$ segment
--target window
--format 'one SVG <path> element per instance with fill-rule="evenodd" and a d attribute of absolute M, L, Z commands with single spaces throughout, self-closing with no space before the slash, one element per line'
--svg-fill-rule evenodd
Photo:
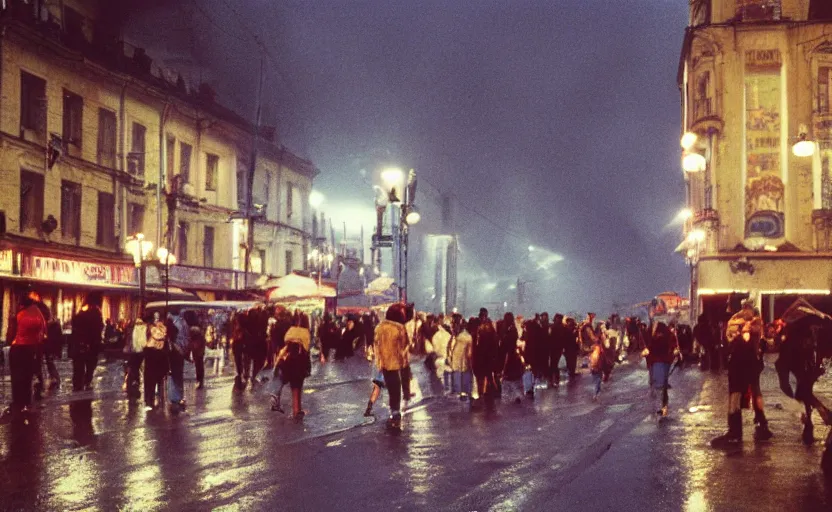
<path fill-rule="evenodd" d="M 114 195 L 106 192 L 98 192 L 98 214 L 96 243 L 100 246 L 112 249 L 115 248 L 116 243 L 115 230 L 115 207 Z"/>
<path fill-rule="evenodd" d="M 41 137 L 45 137 L 46 127 L 46 84 L 45 80 L 25 72 L 21 72 L 21 122 L 21 130 L 31 130 Z"/>
<path fill-rule="evenodd" d="M 81 184 L 63 180 L 61 183 L 61 230 L 63 238 L 70 238 L 74 240 L 76 244 L 80 241 L 81 206 Z"/>
<path fill-rule="evenodd" d="M 183 183 L 190 183 L 190 171 L 192 148 L 189 144 L 184 143 L 180 143 L 180 173 L 182 177 Z"/>
<path fill-rule="evenodd" d="M 82 97 L 64 89 L 63 94 L 63 140 L 65 144 L 74 146 L 80 149 L 82 141 L 82 129 L 83 101 Z"/>
<path fill-rule="evenodd" d="M 808 19 L 811 21 L 816 20 L 832 20 L 832 3 L 828 2 L 828 0 L 810 0 L 809 13 Z"/>
<path fill-rule="evenodd" d="M 144 233 L 144 221 L 145 209 L 144 205 L 133 203 L 128 204 L 128 235 L 132 236 L 138 233 Z"/>
<path fill-rule="evenodd" d="M 285 275 L 291 274 L 294 269 L 293 258 L 293 251 L 287 250 L 285 253 Z"/>
<path fill-rule="evenodd" d="M 826 114 L 830 113 L 830 85 L 832 85 L 832 79 L 830 79 L 830 75 L 832 75 L 832 67 L 828 66 L 822 66 L 818 68 L 818 78 L 817 103 L 818 113 L 822 114 Z"/>
<path fill-rule="evenodd" d="M 736 0 L 736 17 L 742 21 L 776 21 L 781 19 L 782 10 L 781 5 L 781 0 Z"/>
<path fill-rule="evenodd" d="M 166 174 L 169 180 L 174 176 L 175 160 L 175 148 L 176 140 L 173 136 L 168 136 L 166 140 Z"/>
<path fill-rule="evenodd" d="M 188 235 L 189 225 L 185 222 L 179 222 L 177 230 L 177 239 L 176 252 L 178 263 L 185 263 L 188 258 Z"/>
<path fill-rule="evenodd" d="M 64 30 L 68 37 L 70 45 L 79 44 L 86 40 L 83 30 L 84 20 L 83 16 L 77 11 L 67 6 L 64 6 L 64 14 L 63 18 Z"/>
<path fill-rule="evenodd" d="M 219 156 L 211 154 L 206 154 L 206 172 L 205 191 L 216 191 L 217 187 L 218 176 Z"/>
<path fill-rule="evenodd" d="M 117 137 L 116 118 L 115 113 L 109 110 L 101 108 L 99 109 L 98 134 L 98 142 L 97 155 L 99 165 L 111 168 L 115 168 L 116 156 L 116 141 Z"/>
<path fill-rule="evenodd" d="M 291 219 L 294 213 L 293 208 L 293 204 L 294 186 L 292 183 L 288 183 L 286 188 L 287 192 L 286 204 L 287 206 L 287 219 Z"/>
<path fill-rule="evenodd" d="M 145 169 L 146 135 L 146 128 L 141 124 L 134 122 L 132 125 L 131 150 L 128 156 L 128 173 L 137 177 L 143 177 Z"/>
<path fill-rule="evenodd" d="M 698 119 L 712 115 L 712 104 L 710 92 L 710 72 L 704 72 L 697 81 L 694 103 L 694 118 Z"/>
<path fill-rule="evenodd" d="M 214 266 L 214 239 L 215 229 L 211 226 L 204 226 L 203 247 L 203 265 L 210 268 Z"/>
<path fill-rule="evenodd" d="M 40 230 L 40 225 L 43 219 L 44 197 L 44 179 L 43 175 L 29 171 L 21 170 L 20 205 L 20 231 L 23 232 L 29 230 Z"/>

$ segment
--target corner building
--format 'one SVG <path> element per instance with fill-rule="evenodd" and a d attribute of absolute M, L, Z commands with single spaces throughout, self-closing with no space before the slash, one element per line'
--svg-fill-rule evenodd
<path fill-rule="evenodd" d="M 120 38 L 118 3 L 107 0 L 7 0 L 0 3 L 0 263 L 0 336 L 5 336 L 6 324 L 21 291 L 32 285 L 59 319 L 68 321 L 91 290 L 103 291 L 105 318 L 115 321 L 132 319 L 139 310 L 138 273 L 124 244 L 139 232 L 156 247 L 165 247 L 176 254 L 178 262 L 168 273 L 174 296 L 209 300 L 245 297 L 263 278 L 305 268 L 312 219 L 307 197 L 318 169 L 274 141 L 274 129 L 262 128 L 257 138 L 250 122 L 218 103 L 210 86 L 185 82 L 177 72 L 156 63 L 143 49 Z M 162 300 L 165 288 L 158 267 L 148 267 L 146 300 Z M 247 204 L 257 204 L 254 244 L 248 248 Z M 247 184 L 253 168 L 256 188 L 249 202 Z"/>
<path fill-rule="evenodd" d="M 683 151 L 687 204 L 693 215 L 686 224 L 682 247 L 691 268 L 691 296 L 693 313 L 725 314 L 726 306 L 736 309 L 742 297 L 753 297 L 767 322 L 777 317 L 798 297 L 805 297 L 826 311 L 832 311 L 832 89 L 832 2 L 825 0 L 690 0 L 690 20 L 686 30 L 678 73 L 683 119 L 682 134 L 696 134 L 695 142 Z M 812 156 L 797 156 L 793 145 L 808 140 Z M 702 164 L 688 165 L 691 154 Z"/>

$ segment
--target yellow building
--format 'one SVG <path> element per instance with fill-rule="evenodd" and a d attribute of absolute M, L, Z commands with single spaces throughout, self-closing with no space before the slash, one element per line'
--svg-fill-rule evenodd
<path fill-rule="evenodd" d="M 114 320 L 131 318 L 138 310 L 138 276 L 131 255 L 124 250 L 127 241 L 140 232 L 155 245 L 175 252 L 178 262 L 170 271 L 170 283 L 177 295 L 194 293 L 207 300 L 244 294 L 264 274 L 280 274 L 305 267 L 307 246 L 310 242 L 308 195 L 317 169 L 278 144 L 262 130 L 258 145 L 253 203 L 260 205 L 255 231 L 269 228 L 248 252 L 245 222 L 231 221 L 235 217 L 246 217 L 247 187 L 255 129 L 249 122 L 217 103 L 209 86 L 189 86 L 171 70 L 157 66 L 143 50 L 120 40 L 107 10 L 108 2 L 89 0 L 7 0 L 0 5 L 0 201 L 0 283 L 3 300 L 2 324 L 12 311 L 19 291 L 34 285 L 57 316 L 66 322 L 91 289 L 105 293 L 105 316 Z M 148 298 L 160 298 L 163 291 L 159 270 L 148 268 Z M 247 274 L 245 262 L 249 253 L 252 259 Z"/>
<path fill-rule="evenodd" d="M 685 241 L 680 247 L 691 265 L 692 308 L 699 312 L 723 313 L 730 297 L 736 308 L 741 297 L 752 296 L 768 321 L 779 315 L 798 296 L 805 296 L 827 309 L 832 309 L 832 107 L 832 2 L 825 0 L 690 0 L 690 23 L 685 36 L 679 69 L 679 83 L 682 95 L 683 166 L 686 176 L 688 204 L 692 214 L 685 228 Z"/>

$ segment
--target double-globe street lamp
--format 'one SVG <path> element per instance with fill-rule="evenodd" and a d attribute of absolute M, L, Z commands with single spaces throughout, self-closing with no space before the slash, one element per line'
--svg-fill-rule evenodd
<path fill-rule="evenodd" d="M 334 255 L 330 252 L 324 252 L 315 247 L 307 257 L 308 261 L 313 265 L 317 272 L 317 283 L 319 290 L 322 284 L 322 277 L 324 264 L 331 266 L 334 260 Z"/>
<path fill-rule="evenodd" d="M 132 255 L 135 267 L 139 270 L 140 304 L 139 317 L 143 319 L 145 311 L 146 279 L 146 267 L 149 265 L 158 265 L 165 270 L 165 314 L 166 316 L 169 300 L 169 271 L 170 267 L 176 264 L 176 256 L 163 247 L 159 247 L 156 253 L 155 261 L 152 256 L 153 243 L 145 239 L 144 233 L 138 233 L 128 239 L 125 245 L 126 251 Z"/>
<path fill-rule="evenodd" d="M 391 247 L 395 256 L 394 263 L 394 272 L 399 288 L 399 300 L 407 303 L 408 267 L 409 228 L 421 221 L 421 216 L 414 203 L 416 190 L 416 174 L 412 168 L 409 172 L 405 181 L 405 174 L 400 168 L 387 168 L 381 172 L 382 185 L 375 188 L 383 193 L 376 195 L 376 206 L 378 218 L 376 233 L 373 238 L 373 248 L 377 255 L 377 264 L 380 268 L 380 247 Z M 383 235 L 383 215 L 389 204 L 391 208 L 391 228 L 392 234 L 388 238 Z"/>

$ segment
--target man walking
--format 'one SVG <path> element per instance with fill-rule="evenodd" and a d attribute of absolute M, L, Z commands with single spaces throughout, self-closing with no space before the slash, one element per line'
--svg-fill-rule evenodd
<path fill-rule="evenodd" d="M 762 362 L 760 358 L 760 343 L 762 331 L 762 321 L 759 313 L 751 299 L 747 299 L 742 302 L 742 309 L 729 320 L 726 332 L 727 346 L 729 354 L 728 369 L 729 391 L 728 425 L 729 429 L 727 433 L 712 440 L 710 445 L 715 448 L 727 448 L 740 445 L 742 441 L 742 403 L 744 394 L 750 392 L 754 413 L 755 431 L 754 438 L 758 441 L 765 441 L 772 437 L 764 411 L 764 403 L 759 380 L 762 369 Z"/>
<path fill-rule="evenodd" d="M 86 302 L 72 320 L 71 356 L 73 360 L 73 391 L 92 390 L 92 380 L 97 363 L 101 347 L 104 325 L 103 316 L 101 311 L 102 297 L 100 293 L 94 292 L 89 294 Z"/>

